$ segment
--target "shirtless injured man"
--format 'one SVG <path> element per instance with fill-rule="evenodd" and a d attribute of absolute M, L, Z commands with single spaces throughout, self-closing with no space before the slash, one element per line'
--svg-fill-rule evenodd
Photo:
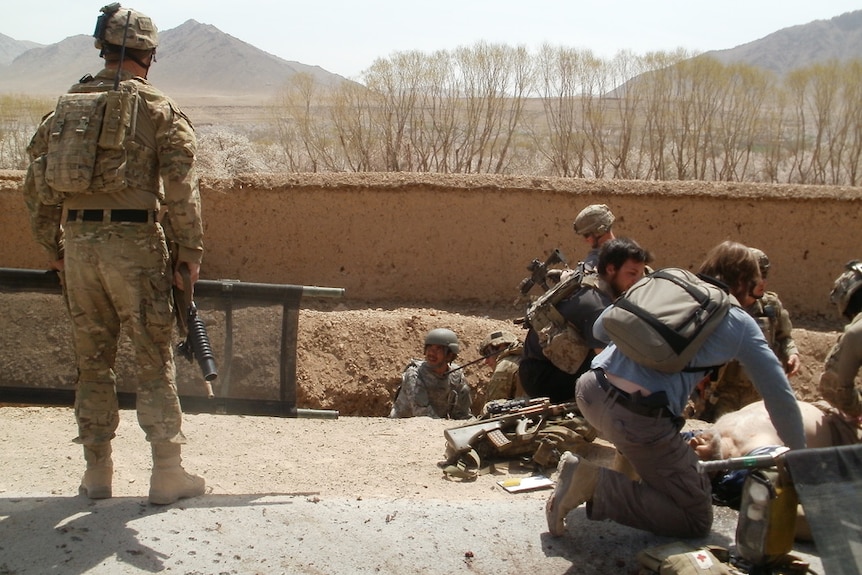
<path fill-rule="evenodd" d="M 763 402 L 759 401 L 748 405 L 737 411 L 722 416 L 713 424 L 705 424 L 703 430 L 697 430 L 697 422 L 692 420 L 687 425 L 690 444 L 702 460 L 715 460 L 770 453 L 782 444 L 771 422 Z M 826 402 L 809 403 L 799 401 L 799 407 L 802 413 L 808 448 L 815 448 L 854 444 L 862 442 L 862 431 L 859 426 L 859 422 L 849 418 Z M 747 471 L 718 472 L 713 478 L 713 499 L 716 504 L 738 508 L 742 487 Z M 811 539 L 800 507 L 799 514 L 803 521 L 797 521 L 797 539 Z"/>

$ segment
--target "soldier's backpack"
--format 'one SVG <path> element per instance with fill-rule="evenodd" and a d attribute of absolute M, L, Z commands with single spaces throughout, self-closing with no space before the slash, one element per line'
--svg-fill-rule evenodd
<path fill-rule="evenodd" d="M 50 126 L 47 159 L 45 166 L 45 180 L 54 191 L 63 196 L 96 193 L 109 193 L 121 190 L 125 187 L 126 150 L 126 139 L 134 133 L 136 119 L 138 94 L 136 82 L 132 81 L 122 82 L 115 91 L 111 84 L 95 83 L 91 86 L 83 80 L 69 93 L 60 96 Z"/>
<path fill-rule="evenodd" d="M 710 371 L 718 366 L 689 366 L 689 362 L 704 342 L 719 324 L 736 301 L 719 282 L 679 268 L 665 268 L 651 273 L 637 282 L 606 311 L 601 321 L 616 346 L 629 358 L 646 367 L 669 373 L 684 371 Z"/>
<path fill-rule="evenodd" d="M 597 288 L 599 279 L 597 274 L 585 269 L 584 265 L 580 265 L 559 283 L 540 296 L 529 305 L 526 312 L 526 322 L 536 333 L 544 355 L 563 371 L 572 374 L 576 373 L 590 352 L 590 348 L 581 334 L 559 311 L 556 305 L 574 294 L 584 286 Z"/>

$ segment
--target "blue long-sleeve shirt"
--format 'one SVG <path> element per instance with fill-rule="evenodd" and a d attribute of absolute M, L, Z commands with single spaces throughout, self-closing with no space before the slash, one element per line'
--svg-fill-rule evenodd
<path fill-rule="evenodd" d="M 734 305 L 720 324 L 699 349 L 689 365 L 701 367 L 720 365 L 734 359 L 738 360 L 746 370 L 763 399 L 779 437 L 790 448 L 804 448 L 806 443 L 801 415 L 794 393 L 778 359 L 768 345 L 758 325 L 750 315 Z M 652 392 L 664 391 L 668 395 L 669 409 L 676 415 L 680 415 L 695 386 L 704 376 L 706 372 L 689 372 L 665 373 L 642 366 L 626 356 L 614 344 L 610 344 L 593 359 L 591 366 L 635 383 Z M 603 324 L 604 313 L 595 323 L 593 329 L 596 338 L 603 341 L 612 342 Z"/>

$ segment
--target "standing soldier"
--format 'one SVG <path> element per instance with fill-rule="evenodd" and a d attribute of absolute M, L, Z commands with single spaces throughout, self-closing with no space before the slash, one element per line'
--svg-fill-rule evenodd
<path fill-rule="evenodd" d="M 755 301 L 745 309 L 759 325 L 768 344 L 780 361 L 788 377 L 796 375 L 801 367 L 798 348 L 792 336 L 792 324 L 788 313 L 775 292 L 766 290 L 766 284 L 771 262 L 764 252 L 756 248 L 749 248 L 757 260 L 762 279 L 750 292 Z M 706 380 L 699 385 L 694 394 L 686 415 L 710 422 L 714 422 L 723 415 L 739 409 L 761 399 L 750 378 L 738 361 L 731 361 L 722 368 L 716 381 L 712 382 Z"/>
<path fill-rule="evenodd" d="M 590 269 L 595 269 L 598 264 L 599 249 L 605 243 L 615 238 L 612 228 L 615 218 L 609 207 L 604 204 L 592 204 L 580 211 L 573 223 L 573 227 L 576 234 L 583 237 L 590 247 L 590 249 L 583 263 Z"/>
<path fill-rule="evenodd" d="M 862 261 L 855 260 L 848 263 L 845 270 L 835 281 L 830 300 L 836 305 L 840 315 L 849 322 L 840 337 L 827 356 L 819 384 L 822 395 L 827 401 L 850 416 L 856 418 L 862 417 L 862 400 L 860 400 L 860 384 L 858 378 L 862 364 L 862 288 Z"/>
<path fill-rule="evenodd" d="M 198 279 L 203 250 L 200 198 L 195 167 L 196 137 L 190 121 L 174 102 L 145 80 L 158 44 L 158 30 L 149 17 L 115 3 L 102 8 L 93 37 L 106 67 L 94 77 L 86 75 L 58 100 L 57 108 L 43 120 L 27 149 L 31 159 L 24 190 L 35 238 L 48 252 L 53 269 L 64 270 L 78 371 L 75 409 L 79 435 L 74 441 L 83 445 L 86 468 L 79 491 L 91 499 L 112 497 L 112 442 L 119 420 L 114 366 L 122 323 L 127 328 L 137 360 L 137 419 L 152 447 L 153 464 L 148 502 L 161 505 L 205 493 L 205 479 L 188 473 L 181 467 L 181 445 L 187 441 L 181 430 L 182 413 L 177 394 L 172 340 L 173 314 L 171 284 L 190 291 Z M 157 219 L 160 209 L 169 211 L 177 264 L 172 271 L 164 229 Z M 180 266 L 188 267 L 189 285 L 183 285 Z"/>

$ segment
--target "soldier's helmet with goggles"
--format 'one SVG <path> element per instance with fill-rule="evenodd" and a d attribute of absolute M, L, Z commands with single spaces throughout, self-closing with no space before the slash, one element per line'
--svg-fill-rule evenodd
<path fill-rule="evenodd" d="M 770 261 L 768 257 L 761 249 L 755 248 L 750 247 L 749 249 L 754 256 L 757 261 L 760 272 L 763 279 L 767 279 L 770 267 Z"/>
<path fill-rule="evenodd" d="M 862 287 L 862 261 L 858 260 L 854 260 L 847 263 L 845 267 L 845 271 L 835 280 L 833 289 L 830 294 L 830 299 L 837 307 L 840 315 L 853 319 L 851 316 L 860 311 L 859 309 L 851 310 L 848 315 L 848 308 L 854 296 Z"/>
<path fill-rule="evenodd" d="M 601 236 L 608 232 L 615 221 L 615 217 L 608 206 L 604 204 L 594 204 L 586 207 L 577 215 L 573 225 L 575 233 L 582 236 L 591 235 Z"/>
<path fill-rule="evenodd" d="M 459 353 L 460 348 L 457 336 L 453 331 L 445 328 L 439 328 L 429 331 L 425 338 L 424 345 L 440 345 L 448 348 L 450 352 L 456 355 Z"/>
<path fill-rule="evenodd" d="M 158 46 L 158 31 L 155 25 L 149 17 L 136 10 L 121 7 L 120 3 L 116 2 L 101 8 L 101 14 L 98 18 L 94 34 L 96 48 L 103 49 L 106 44 L 117 46 L 124 46 L 129 49 L 144 50 L 152 50 Z"/>
<path fill-rule="evenodd" d="M 495 351 L 496 348 L 501 347 L 511 347 L 519 342 L 518 338 L 510 332 L 504 331 L 496 331 L 487 336 L 483 341 L 480 347 L 480 354 L 483 356 L 487 356 Z"/>

